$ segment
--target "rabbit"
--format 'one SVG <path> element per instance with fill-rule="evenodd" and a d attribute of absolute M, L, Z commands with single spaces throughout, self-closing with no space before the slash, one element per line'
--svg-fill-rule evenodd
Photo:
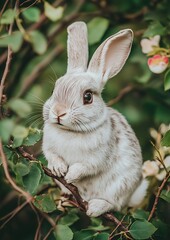
<path fill-rule="evenodd" d="M 87 25 L 83 22 L 74 22 L 68 28 L 68 39 L 67 43 L 68 55 L 68 65 L 66 74 L 57 80 L 51 97 L 45 103 L 43 107 L 43 112 L 44 124 L 42 150 L 48 162 L 48 167 L 53 173 L 59 177 L 63 176 L 67 182 L 74 184 L 77 188 L 82 198 L 88 202 L 87 215 L 91 217 L 96 217 L 111 210 L 120 211 L 125 207 L 138 205 L 143 199 L 145 195 L 147 187 L 147 182 L 142 179 L 142 158 L 140 146 L 134 132 L 124 117 L 118 111 L 106 106 L 101 96 L 102 90 L 108 79 L 112 78 L 121 70 L 127 59 L 130 52 L 133 38 L 132 30 L 128 29 L 120 31 L 114 35 L 107 38 L 97 49 L 93 55 L 87 68 L 88 54 Z"/>

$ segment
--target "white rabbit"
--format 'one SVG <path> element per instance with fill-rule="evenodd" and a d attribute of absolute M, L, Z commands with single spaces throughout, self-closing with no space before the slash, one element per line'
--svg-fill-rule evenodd
<path fill-rule="evenodd" d="M 66 74 L 57 80 L 52 96 L 46 102 L 43 109 L 44 122 L 43 151 L 48 161 L 48 166 L 51 171 L 58 176 L 63 176 L 68 183 L 73 183 L 78 189 L 80 194 L 84 200 L 88 201 L 87 215 L 95 217 L 111 210 L 120 210 L 125 206 L 131 206 L 138 205 L 146 194 L 147 182 L 142 180 L 142 158 L 139 143 L 133 131 L 123 116 L 115 110 L 106 106 L 101 97 L 102 89 L 106 82 L 120 71 L 129 55 L 133 38 L 133 32 L 129 29 L 123 30 L 105 40 L 98 48 L 94 54 L 87 69 L 88 55 L 87 28 L 85 23 L 81 22 L 76 22 L 68 27 L 68 66 Z"/>

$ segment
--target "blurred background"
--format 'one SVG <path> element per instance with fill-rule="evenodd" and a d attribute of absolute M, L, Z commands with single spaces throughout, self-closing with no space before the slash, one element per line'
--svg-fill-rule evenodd
<path fill-rule="evenodd" d="M 3 76 L 7 60 L 10 59 L 1 102 L 1 137 L 4 143 L 9 146 L 9 136 L 13 135 L 12 152 L 13 156 L 9 164 L 13 176 L 19 184 L 25 186 L 18 172 L 26 169 L 15 168 L 18 161 L 17 148 L 23 145 L 32 153 L 45 161 L 41 155 L 41 142 L 43 122 L 42 117 L 42 105 L 51 94 L 55 81 L 66 72 L 67 64 L 67 26 L 75 21 L 82 21 L 87 22 L 89 38 L 89 52 L 91 56 L 104 39 L 122 29 L 131 28 L 134 33 L 134 40 L 130 57 L 121 72 L 107 83 L 103 92 L 103 97 L 106 103 L 121 112 L 127 119 L 136 133 L 141 145 L 144 160 L 152 160 L 154 156 L 154 149 L 150 141 L 160 145 L 160 140 L 167 130 L 170 119 L 170 75 L 167 65 L 167 71 L 157 74 L 153 73 L 148 67 L 148 58 L 160 53 L 168 57 L 170 45 L 170 1 L 166 0 L 98 0 L 76 0 L 52 0 L 46 1 L 42 0 L 32 1 L 28 0 L 6 1 L 0 0 L 0 76 Z M 21 212 L 2 229 L 1 239 L 34 239 L 35 226 L 36 222 L 35 215 L 28 207 Z M 16 195 L 6 183 L 2 166 L 0 172 L 0 198 L 1 202 L 0 209 L 1 217 L 14 209 L 20 201 Z M 156 51 L 154 48 L 147 52 L 142 50 L 141 39 L 153 39 L 157 34 L 160 39 Z M 11 154 L 11 149 L 7 148 L 7 157 Z M 161 205 L 160 212 L 164 211 L 165 206 Z M 168 217 L 163 214 L 163 219 L 167 222 Z M 9 57 L 8 44 L 12 51 Z M 157 237 L 153 239 L 166 239 L 166 233 L 164 238 Z M 161 150 L 164 156 L 168 154 Z M 22 165 L 27 163 L 22 159 Z M 27 176 L 22 171 L 22 177 Z M 36 187 L 40 189 L 39 182 Z M 45 182 L 51 184 L 50 180 Z M 165 50 L 158 49 L 159 47 Z"/>

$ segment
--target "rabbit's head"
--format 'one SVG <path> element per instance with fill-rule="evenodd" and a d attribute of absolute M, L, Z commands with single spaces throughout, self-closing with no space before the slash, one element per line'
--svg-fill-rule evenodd
<path fill-rule="evenodd" d="M 101 93 L 106 81 L 116 75 L 122 68 L 126 61 L 130 52 L 133 36 L 132 30 L 128 29 L 123 30 L 105 40 L 97 49 L 93 55 L 87 67 L 88 59 L 88 51 L 87 28 L 85 23 L 81 22 L 75 22 L 68 27 L 68 41 L 67 45 L 68 49 L 68 65 L 66 74 L 56 81 L 55 87 L 52 96 L 47 101 L 44 106 L 44 120 L 54 124 L 61 128 L 73 131 L 82 132 L 86 132 L 91 131 L 97 128 L 107 120 L 107 109 L 101 97 Z"/>

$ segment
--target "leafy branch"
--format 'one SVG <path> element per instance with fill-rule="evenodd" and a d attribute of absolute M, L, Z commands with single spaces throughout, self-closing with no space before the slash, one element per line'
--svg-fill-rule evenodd
<path fill-rule="evenodd" d="M 78 191 L 77 187 L 72 184 L 68 184 L 63 177 L 59 177 L 53 174 L 49 169 L 44 166 L 32 155 L 27 152 L 21 147 L 18 148 L 18 149 L 22 156 L 30 161 L 34 161 L 40 164 L 42 168 L 43 169 L 45 174 L 52 178 L 57 180 L 61 183 L 71 192 L 74 197 L 75 201 L 75 203 L 74 205 L 78 207 L 81 211 L 86 212 L 88 204 L 85 200 L 83 200 Z M 116 227 L 120 227 L 123 231 L 127 231 L 127 228 L 111 213 L 106 213 L 101 216 L 117 225 L 116 226 Z"/>

